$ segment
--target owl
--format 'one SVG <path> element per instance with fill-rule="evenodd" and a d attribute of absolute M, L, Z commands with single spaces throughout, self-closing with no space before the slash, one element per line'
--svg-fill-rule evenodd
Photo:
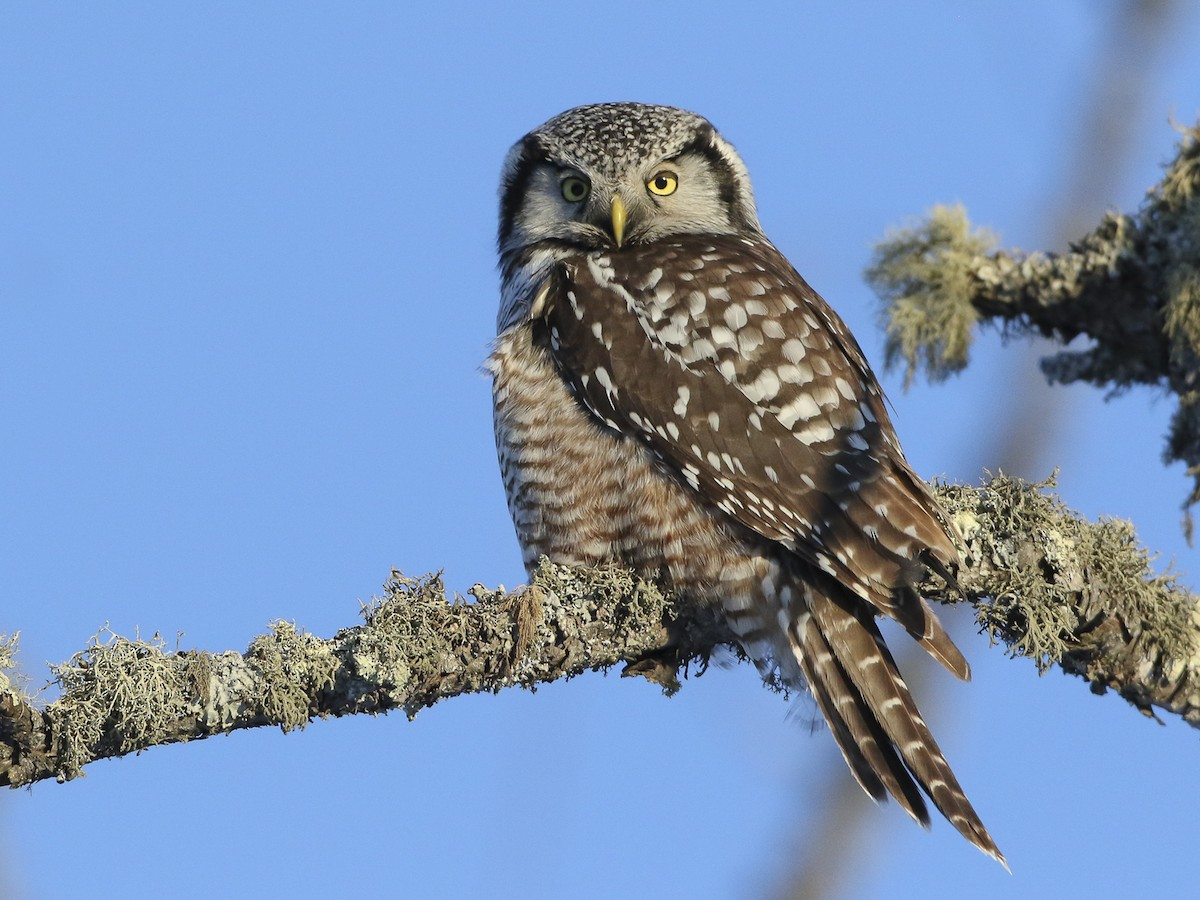
<path fill-rule="evenodd" d="M 579 106 L 549 120 L 516 143 L 503 163 L 498 241 L 501 294 L 496 345 L 490 358 L 497 448 L 507 499 L 527 569 L 544 556 L 569 566 L 619 562 L 718 609 L 760 672 L 811 693 L 855 779 L 879 803 L 891 796 L 920 824 L 930 824 L 924 794 L 971 843 L 1003 863 L 1003 857 L 965 795 L 921 716 L 877 625 L 877 617 L 890 617 L 956 677 L 969 678 L 968 664 L 916 587 L 929 568 L 949 580 L 960 559 L 953 527 L 900 449 L 878 381 L 845 324 L 762 233 L 748 171 L 734 148 L 705 118 L 679 109 L 634 103 Z"/>

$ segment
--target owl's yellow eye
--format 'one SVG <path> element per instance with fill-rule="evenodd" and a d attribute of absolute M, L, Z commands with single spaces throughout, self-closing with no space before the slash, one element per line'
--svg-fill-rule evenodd
<path fill-rule="evenodd" d="M 569 202 L 574 203 L 580 202 L 587 197 L 590 191 L 590 186 L 587 181 L 582 178 L 574 176 L 569 176 L 561 181 L 561 191 L 563 198 Z"/>
<path fill-rule="evenodd" d="M 647 181 L 646 185 L 648 190 L 653 194 L 660 196 L 668 196 L 674 193 L 678 186 L 678 177 L 673 173 L 669 171 L 661 171 Z"/>

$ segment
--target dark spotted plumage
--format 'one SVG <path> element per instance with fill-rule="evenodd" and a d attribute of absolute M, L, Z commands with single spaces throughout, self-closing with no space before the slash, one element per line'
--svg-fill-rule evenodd
<path fill-rule="evenodd" d="M 947 575 L 959 561 L 953 531 L 933 497 L 905 462 L 875 378 L 844 324 L 760 231 L 748 176 L 735 151 L 703 118 L 670 108 L 613 103 L 570 110 L 528 135 L 508 154 L 502 187 L 500 333 L 492 359 L 498 449 L 509 503 L 528 567 L 544 554 L 559 562 L 582 564 L 619 560 L 653 576 L 663 573 L 695 597 L 718 604 L 761 670 L 810 689 L 857 781 L 877 801 L 892 795 L 918 822 L 929 823 L 920 788 L 970 841 L 1004 861 L 967 800 L 914 704 L 876 625 L 876 615 L 891 616 L 955 675 L 969 678 L 969 667 L 915 587 L 928 565 Z"/>

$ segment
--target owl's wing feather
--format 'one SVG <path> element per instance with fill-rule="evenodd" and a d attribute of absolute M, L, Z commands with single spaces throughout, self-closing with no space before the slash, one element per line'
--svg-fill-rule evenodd
<path fill-rule="evenodd" d="M 961 678 L 969 677 L 969 667 L 924 600 L 912 589 L 930 558 L 944 571 L 959 559 L 949 528 L 924 484 L 911 473 L 895 439 L 882 396 L 855 341 L 832 311 L 768 242 L 732 236 L 686 236 L 656 243 L 652 250 L 636 248 L 579 257 L 555 271 L 541 307 L 553 354 L 580 401 L 611 428 L 638 434 L 670 470 L 736 522 L 787 547 L 807 562 L 828 573 L 882 613 L 896 620 L 939 661 Z"/>
<path fill-rule="evenodd" d="M 806 638 L 818 633 L 829 650 L 835 665 L 841 666 L 853 687 L 855 696 L 861 697 L 893 753 L 898 753 L 909 772 L 951 824 L 970 841 L 1007 867 L 1007 863 L 963 791 L 941 750 L 920 713 L 875 623 L 862 605 L 852 606 L 832 592 L 814 590 L 810 597 L 810 612 L 798 625 L 809 623 Z M 804 643 L 805 655 L 812 655 L 811 643 Z M 906 801 L 892 790 L 892 794 L 904 805 Z"/>
<path fill-rule="evenodd" d="M 881 637 L 873 614 L 889 614 L 952 672 L 966 678 L 968 665 L 913 585 L 927 558 L 948 571 L 958 553 L 936 504 L 900 454 L 878 387 L 845 327 L 772 247 L 744 239 L 703 237 L 658 242 L 653 249 L 598 253 L 567 261 L 555 270 L 534 303 L 535 326 L 576 397 L 600 422 L 622 435 L 637 435 L 669 472 L 734 521 L 794 553 L 803 605 L 790 607 L 787 643 L 857 781 L 876 800 L 891 794 L 919 823 L 929 823 L 919 786 L 965 837 L 1002 860 L 927 727 Z"/>
<path fill-rule="evenodd" d="M 890 794 L 914 820 L 928 829 L 930 821 L 925 802 L 897 753 L 894 745 L 876 718 L 866 714 L 856 699 L 848 676 L 816 622 L 809 616 L 804 616 L 794 625 L 795 639 L 804 650 L 799 659 L 802 672 L 838 746 L 860 786 L 877 802 L 883 802 Z"/>

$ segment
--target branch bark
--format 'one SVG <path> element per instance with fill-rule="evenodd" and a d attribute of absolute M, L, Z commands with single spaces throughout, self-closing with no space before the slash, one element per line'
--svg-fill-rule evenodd
<path fill-rule="evenodd" d="M 878 247 L 866 277 L 883 301 L 889 363 L 904 359 L 908 381 L 922 367 L 935 381 L 965 367 L 977 323 L 995 321 L 1009 334 L 1037 333 L 1065 344 L 1080 336 L 1090 339 L 1087 347 L 1062 351 L 1041 361 L 1050 382 L 1084 381 L 1118 391 L 1138 383 L 1164 387 L 1179 399 L 1164 455 L 1167 461 L 1184 461 L 1195 483 L 1185 505 L 1200 503 L 1200 127 L 1184 130 L 1175 156 L 1136 215 L 1110 213 L 1065 254 L 1027 254 L 1017 250 L 995 250 L 996 239 L 984 230 L 972 230 L 962 208 L 937 207 L 917 226 L 890 234 Z"/>
<path fill-rule="evenodd" d="M 513 592 L 473 587 L 474 602 L 448 602 L 439 576 L 411 579 L 393 571 L 382 596 L 364 610 L 365 622 L 324 640 L 277 621 L 243 653 L 165 652 L 161 640 L 131 640 L 108 633 L 53 671 L 63 695 L 41 710 L 0 679 L 0 783 L 13 787 L 51 778 L 70 780 L 91 761 L 252 727 L 301 728 L 314 718 L 403 710 L 409 715 L 453 695 L 535 685 L 622 664 L 624 675 L 642 675 L 673 693 L 693 662 L 703 666 L 714 649 L 734 640 L 713 610 L 695 605 L 620 568 L 570 569 L 544 562 L 529 588 Z M 1157 708 L 1200 728 L 1200 617 L 1195 599 L 1169 575 L 1154 574 L 1128 523 L 1113 520 L 1089 523 L 1060 503 L 1048 490 L 999 475 L 978 488 L 939 485 L 937 493 L 964 535 L 966 555 L 959 577 L 966 600 L 974 605 L 979 624 L 1017 656 L 1031 656 L 1042 669 L 1054 663 L 1088 681 L 1097 693 L 1112 688 L 1148 715 Z M 930 597 L 945 603 L 963 600 L 933 579 L 926 585 Z"/>

